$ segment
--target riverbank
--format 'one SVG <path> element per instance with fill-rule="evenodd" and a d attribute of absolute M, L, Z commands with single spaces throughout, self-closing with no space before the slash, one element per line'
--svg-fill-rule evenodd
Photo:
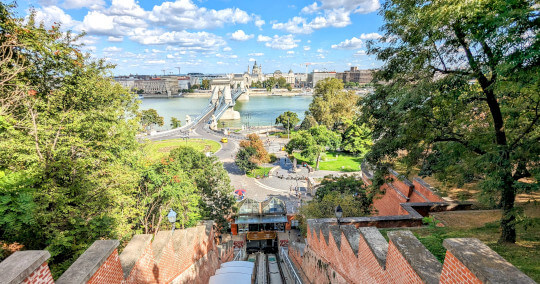
<path fill-rule="evenodd" d="M 309 92 L 305 92 L 300 89 L 294 89 L 290 91 L 286 89 L 274 89 L 270 92 L 265 89 L 249 89 L 249 95 L 258 97 L 261 96 L 310 96 L 313 94 Z M 202 90 L 204 91 L 199 91 L 192 93 L 185 93 L 181 94 L 181 97 L 189 97 L 193 98 L 210 97 L 212 92 L 209 90 Z"/>

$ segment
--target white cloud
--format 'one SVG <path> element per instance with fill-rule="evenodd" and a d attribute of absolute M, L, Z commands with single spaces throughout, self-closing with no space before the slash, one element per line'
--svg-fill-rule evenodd
<path fill-rule="evenodd" d="M 308 51 L 312 48 L 309 46 L 303 46 L 303 50 L 306 51 Z"/>
<path fill-rule="evenodd" d="M 262 30 L 262 26 L 266 23 L 264 20 L 262 20 L 260 16 L 254 16 L 254 22 L 255 26 L 256 26 L 260 29 L 258 30 Z"/>
<path fill-rule="evenodd" d="M 71 16 L 67 14 L 60 8 L 56 6 L 48 6 L 40 9 L 35 9 L 35 18 L 36 24 L 42 23 L 49 28 L 56 23 L 60 23 L 62 27 L 68 29 L 73 27 L 80 22 L 73 20 Z"/>
<path fill-rule="evenodd" d="M 249 58 L 249 62 L 252 62 L 257 60 L 253 58 Z"/>
<path fill-rule="evenodd" d="M 111 47 L 107 47 L 102 50 L 105 52 L 118 52 L 122 51 L 122 48 L 121 48 L 114 46 L 109 46 Z"/>
<path fill-rule="evenodd" d="M 367 54 L 365 50 L 359 50 L 355 52 L 354 55 L 355 56 L 360 56 L 367 55 Z"/>
<path fill-rule="evenodd" d="M 301 12 L 309 14 L 317 12 L 321 10 L 327 10 L 338 9 L 343 8 L 348 11 L 352 11 L 352 13 L 358 13 L 362 14 L 369 13 L 373 12 L 380 8 L 379 0 L 318 0 L 321 4 L 319 5 L 315 2 L 303 8 Z"/>
<path fill-rule="evenodd" d="M 123 40 L 123 36 L 116 36 L 118 37 L 113 36 L 109 36 L 107 40 L 110 42 L 122 42 Z"/>
<path fill-rule="evenodd" d="M 376 33 L 370 33 L 366 34 L 363 33 L 360 35 L 360 39 L 367 40 L 369 40 L 378 39 L 382 37 L 380 34 Z"/>
<path fill-rule="evenodd" d="M 264 56 L 264 53 L 249 53 L 248 56 Z"/>
<path fill-rule="evenodd" d="M 242 30 L 238 30 L 231 34 L 231 39 L 238 41 L 245 41 L 254 37 L 254 35 L 252 34 L 248 35 Z"/>
<path fill-rule="evenodd" d="M 160 53 L 165 52 L 160 50 L 154 49 L 150 50 L 153 52 L 151 53 Z"/>
<path fill-rule="evenodd" d="M 233 49 L 229 47 L 225 47 L 224 46 L 223 51 L 230 51 Z"/>
<path fill-rule="evenodd" d="M 292 51 L 287 51 L 287 54 L 294 54 L 296 52 Z"/>
<path fill-rule="evenodd" d="M 306 19 L 304 18 L 295 16 L 287 22 L 285 23 L 275 23 L 272 25 L 272 29 L 283 30 L 290 33 L 301 34 L 309 34 L 313 32 L 313 30 L 307 23 Z"/>
<path fill-rule="evenodd" d="M 174 55 L 170 54 L 167 54 L 166 58 L 167 57 L 169 59 L 174 59 L 175 58 Z"/>
<path fill-rule="evenodd" d="M 65 9 L 73 9 L 88 8 L 92 10 L 94 10 L 102 8 L 105 4 L 106 3 L 102 0 L 65 0 L 62 5 Z"/>
<path fill-rule="evenodd" d="M 118 31 L 115 27 L 114 22 L 114 17 L 106 15 L 101 12 L 97 11 L 91 11 L 84 17 L 82 25 L 80 25 L 80 29 L 85 31 L 91 34 L 99 34 L 118 35 Z"/>
<path fill-rule="evenodd" d="M 151 22 L 158 23 L 177 29 L 201 29 L 221 27 L 225 24 L 246 24 L 251 20 L 251 16 L 244 11 L 237 8 L 228 8 L 220 10 L 209 9 L 195 5 L 191 0 L 178 0 L 174 2 L 164 2 L 158 6 L 154 6 L 148 18 Z"/>
<path fill-rule="evenodd" d="M 142 8 L 133 0 L 112 0 L 111 6 L 109 8 L 107 12 L 110 16 L 111 15 L 130 16 L 138 18 L 146 18 L 148 13 Z"/>
<path fill-rule="evenodd" d="M 283 30 L 290 33 L 301 34 L 309 34 L 316 30 L 329 27 L 337 27 L 339 28 L 347 26 L 351 24 L 350 16 L 350 12 L 342 8 L 343 9 L 337 9 L 326 11 L 324 11 L 324 15 L 318 16 L 308 23 L 306 19 L 302 17 L 294 17 L 285 23 L 274 23 L 272 27 L 274 29 Z"/>
<path fill-rule="evenodd" d="M 319 53 L 321 53 L 325 52 L 325 50 L 321 48 L 317 49 L 318 54 Z"/>
<path fill-rule="evenodd" d="M 148 64 L 164 64 L 166 63 L 165 60 L 150 60 L 145 62 Z"/>
<path fill-rule="evenodd" d="M 361 39 L 354 37 L 351 40 L 347 39 L 344 41 L 338 44 L 337 44 L 330 46 L 334 49 L 358 49 L 362 47 L 363 46 L 363 42 Z"/>
<path fill-rule="evenodd" d="M 275 35 L 274 36 L 271 41 L 266 42 L 265 44 L 266 46 L 274 49 L 278 49 L 285 50 L 292 49 L 298 46 L 297 42 L 300 42 L 300 40 L 296 40 L 293 35 L 289 34 L 290 35 L 285 35 L 281 36 Z"/>
<path fill-rule="evenodd" d="M 257 40 L 259 42 L 267 42 L 272 40 L 272 38 L 268 36 L 258 35 Z"/>
<path fill-rule="evenodd" d="M 185 31 L 178 31 L 164 32 L 161 30 L 148 30 L 141 28 L 135 28 L 129 38 L 141 44 L 150 45 L 156 45 L 167 44 L 194 50 L 204 51 L 205 50 L 215 50 L 225 45 L 226 43 L 221 37 L 211 33 L 205 32 L 198 32 L 192 33 Z"/>

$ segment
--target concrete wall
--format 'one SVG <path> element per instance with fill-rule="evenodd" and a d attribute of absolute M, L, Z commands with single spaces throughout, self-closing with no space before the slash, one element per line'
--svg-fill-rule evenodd
<path fill-rule="evenodd" d="M 375 227 L 365 227 L 357 228 L 350 225 L 338 226 L 316 220 L 309 220 L 307 241 L 307 245 L 303 244 L 293 243 L 289 246 L 289 255 L 294 264 L 303 272 L 306 282 L 315 283 L 536 283 L 477 239 L 448 239 L 444 241 L 444 245 L 447 249 L 447 254 L 443 265 L 418 241 L 410 231 L 393 231 L 388 233 L 388 243 Z"/>
<path fill-rule="evenodd" d="M 80 256 L 59 278 L 55 283 L 67 283 L 71 284 L 84 283 L 206 283 L 219 267 L 221 263 L 233 260 L 233 240 L 217 245 L 214 240 L 213 222 L 205 222 L 198 226 L 182 230 L 170 231 L 162 231 L 155 235 L 135 235 L 119 256 L 117 247 L 120 243 L 116 240 L 98 240 Z M 54 283 L 46 261 L 51 255 L 46 251 L 21 251 L 13 254 L 0 264 L 0 283 Z"/>

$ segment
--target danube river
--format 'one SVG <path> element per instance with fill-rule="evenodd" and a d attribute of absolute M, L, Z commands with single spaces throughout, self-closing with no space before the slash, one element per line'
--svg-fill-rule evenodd
<path fill-rule="evenodd" d="M 264 125 L 273 125 L 277 116 L 286 111 L 292 111 L 298 114 L 301 121 L 304 117 L 304 113 L 312 100 L 312 96 L 252 96 L 249 101 L 238 101 L 233 108 L 241 113 L 241 120 L 230 120 L 220 121 L 219 126 L 224 122 L 225 127 L 231 127 L 238 128 L 242 125 L 249 125 L 253 126 Z M 152 108 L 157 110 L 158 114 L 164 117 L 165 121 L 165 125 L 157 129 L 162 130 L 170 128 L 170 118 L 175 117 L 181 120 L 184 126 L 186 115 L 190 115 L 194 119 L 208 103 L 210 97 L 181 97 L 179 98 L 147 98 L 141 99 L 140 109 L 146 110 Z"/>

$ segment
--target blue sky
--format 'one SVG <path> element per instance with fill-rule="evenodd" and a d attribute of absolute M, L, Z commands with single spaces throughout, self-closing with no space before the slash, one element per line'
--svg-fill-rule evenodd
<path fill-rule="evenodd" d="M 190 72 L 217 73 L 242 73 L 255 61 L 262 65 L 264 74 L 278 69 L 284 71 L 305 72 L 307 61 L 309 71 L 315 69 L 335 71 L 343 71 L 354 65 L 364 69 L 381 66 L 373 57 L 365 54 L 365 44 L 368 39 L 378 39 L 383 19 L 377 14 L 380 5 L 379 0 L 310 0 L 304 1 L 210 0 L 141 1 L 129 0 L 48 0 L 30 1 L 18 0 L 18 16 L 25 17 L 32 6 L 36 11 L 36 18 L 49 26 L 55 22 L 62 22 L 63 28 L 77 32 L 86 31 L 87 35 L 82 41 L 86 46 L 86 50 L 96 57 L 103 57 L 117 65 L 114 74 L 150 74 L 177 73 L 180 66 L 183 74 Z"/>

